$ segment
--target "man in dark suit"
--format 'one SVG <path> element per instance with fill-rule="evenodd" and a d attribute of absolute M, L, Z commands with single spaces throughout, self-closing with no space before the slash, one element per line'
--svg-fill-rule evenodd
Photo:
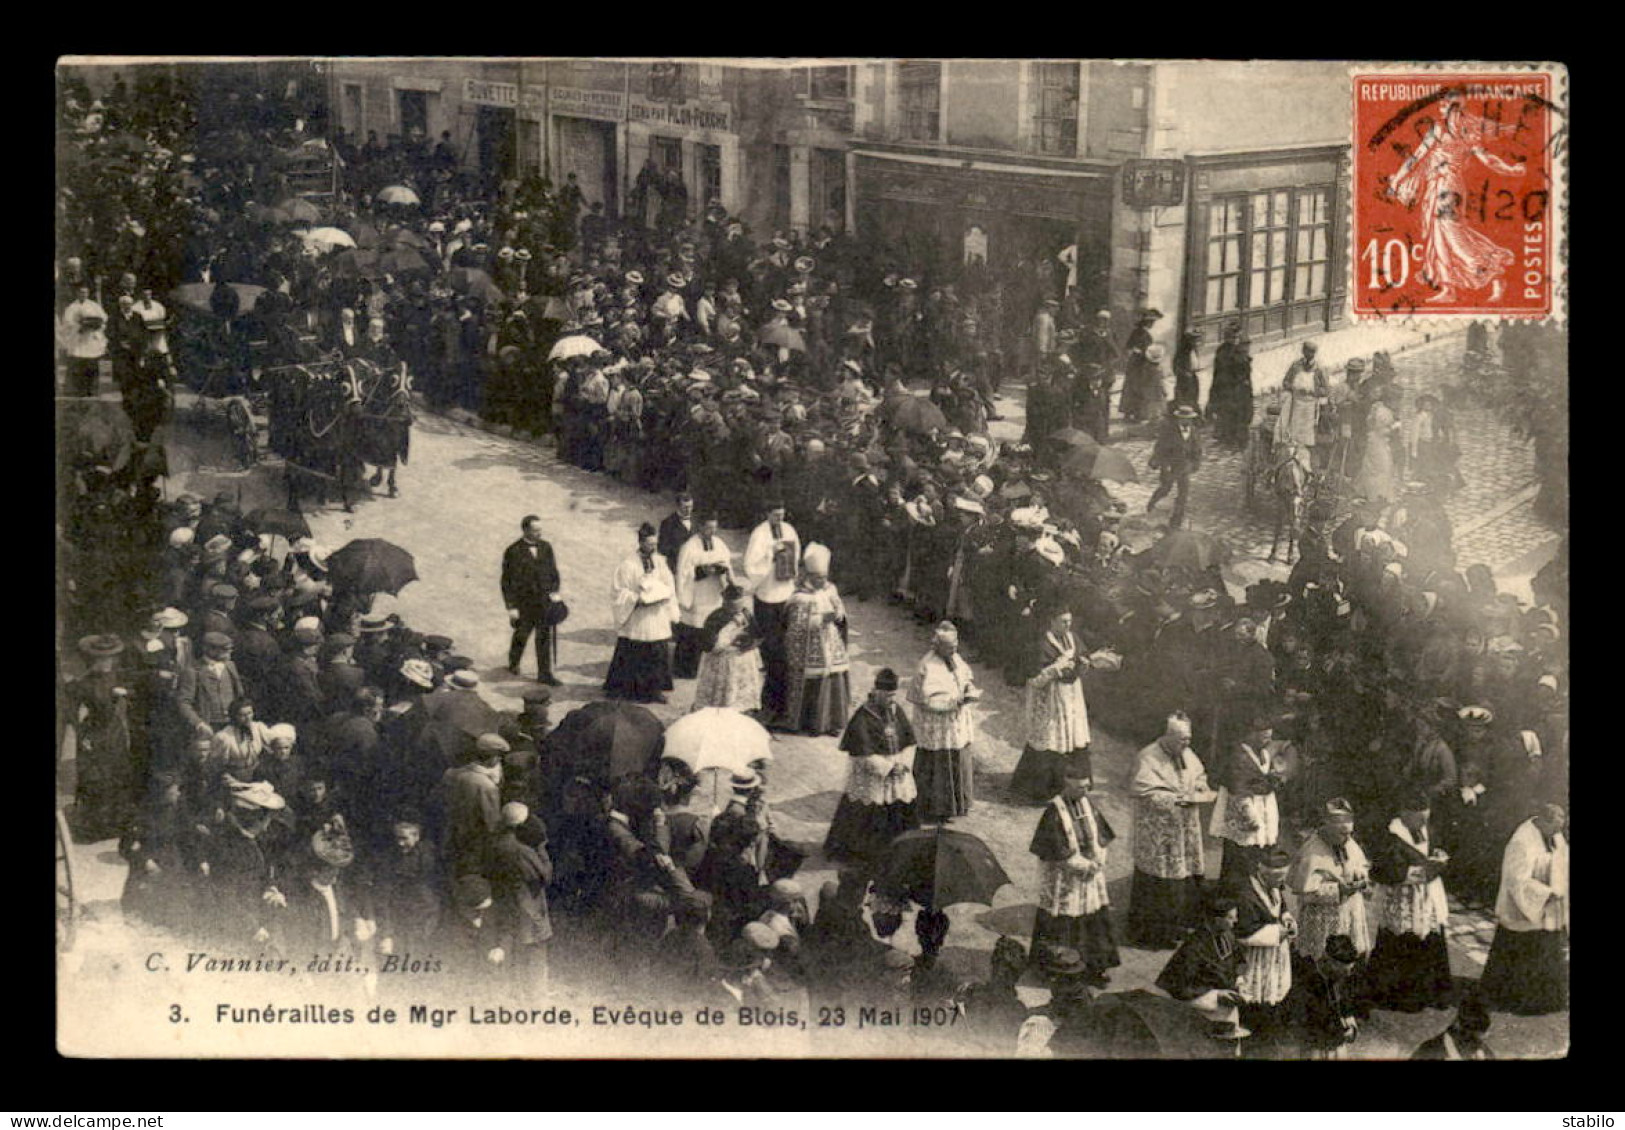
<path fill-rule="evenodd" d="M 677 558 L 683 546 L 696 531 L 696 524 L 693 516 L 694 508 L 693 496 L 685 491 L 676 495 L 676 512 L 663 519 L 658 530 L 658 552 L 665 557 L 675 578 L 677 570 Z"/>
<path fill-rule="evenodd" d="M 235 663 L 251 698 L 267 706 L 271 705 L 275 695 L 274 676 L 283 656 L 283 650 L 273 631 L 280 618 L 281 600 L 273 594 L 261 593 L 250 598 L 246 604 L 233 655 Z"/>
<path fill-rule="evenodd" d="M 355 693 L 368 683 L 365 670 L 354 662 L 353 653 L 356 646 L 356 638 L 346 633 L 334 633 L 323 640 L 320 655 L 320 667 L 317 683 L 324 711 L 330 714 L 344 710 L 353 702 Z"/>
<path fill-rule="evenodd" d="M 1163 422 L 1150 461 L 1150 467 L 1160 472 L 1160 482 L 1147 504 L 1146 512 L 1150 513 L 1161 500 L 1177 487 L 1177 494 L 1169 528 L 1176 529 L 1183 527 L 1191 474 L 1198 469 L 1202 461 L 1201 441 L 1196 429 L 1198 414 L 1194 406 L 1182 404 L 1172 410 Z"/>
<path fill-rule="evenodd" d="M 551 626 L 546 619 L 549 605 L 559 599 L 560 580 L 551 545 L 541 537 L 541 519 L 530 514 L 521 521 L 522 537 L 507 548 L 503 559 L 501 584 L 504 601 L 514 630 L 509 649 L 509 670 L 516 675 L 528 640 L 535 631 L 539 681 L 552 686 L 560 686 L 551 669 Z"/>
<path fill-rule="evenodd" d="M 175 694 L 176 704 L 182 716 L 200 737 L 210 737 L 231 722 L 230 704 L 245 696 L 245 688 L 232 659 L 233 644 L 231 637 L 211 631 L 202 638 L 203 656 L 201 661 L 179 672 Z"/>
<path fill-rule="evenodd" d="M 295 627 L 290 648 L 274 671 L 273 717 L 278 721 L 292 723 L 302 732 L 317 725 L 324 716 L 322 691 L 320 686 L 318 656 L 323 640 L 320 630 L 309 627 Z"/>

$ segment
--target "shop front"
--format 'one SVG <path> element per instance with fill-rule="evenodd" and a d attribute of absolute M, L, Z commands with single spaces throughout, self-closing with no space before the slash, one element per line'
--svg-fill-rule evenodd
<path fill-rule="evenodd" d="M 1203 331 L 1208 341 L 1217 341 L 1224 326 L 1240 323 L 1254 342 L 1276 341 L 1329 331 L 1343 320 L 1346 295 L 1343 233 L 1347 230 L 1346 147 L 1330 146 L 1280 151 L 1189 156 L 1191 195 L 1185 262 L 1185 324 Z"/>
<path fill-rule="evenodd" d="M 1109 262 L 1112 182 L 1110 172 L 1032 170 L 986 163 L 858 151 L 855 155 L 856 219 L 858 237 L 891 245 L 896 260 L 928 284 L 955 283 L 973 263 L 985 265 L 995 276 L 1026 269 L 1040 275 L 1049 264 L 1055 290 L 1066 287 L 1067 273 L 1056 257 L 1076 244 L 1078 257 L 1076 284 L 1084 303 L 1104 305 L 1105 265 Z"/>
<path fill-rule="evenodd" d="M 676 182 L 680 180 L 688 217 L 699 216 L 710 199 L 718 199 L 731 213 L 739 208 L 739 147 L 734 108 L 730 103 L 710 100 L 657 101 L 634 93 L 628 100 L 625 114 L 626 156 L 623 179 L 627 186 L 629 207 L 643 209 L 646 223 L 653 223 L 665 195 L 660 186 L 668 186 L 666 192 L 675 194 Z M 638 179 L 651 161 L 661 178 L 643 177 L 645 189 L 637 192 Z"/>
<path fill-rule="evenodd" d="M 554 182 L 561 185 L 573 172 L 587 204 L 601 203 L 607 215 L 619 215 L 622 127 L 625 117 L 625 96 L 623 91 L 554 86 L 547 92 L 553 150 L 550 164 Z"/>

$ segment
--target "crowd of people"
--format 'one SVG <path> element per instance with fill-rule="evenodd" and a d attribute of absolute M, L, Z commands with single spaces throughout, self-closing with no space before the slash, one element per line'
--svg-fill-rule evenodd
<path fill-rule="evenodd" d="M 228 497 L 161 504 L 153 485 L 85 468 L 59 544 L 85 675 L 62 683 L 61 718 L 75 729 L 79 835 L 118 839 L 131 867 L 125 909 L 165 929 L 292 951 L 368 947 L 379 955 L 440 952 L 451 967 L 522 992 L 547 985 L 555 921 L 623 979 L 686 997 L 760 1004 L 955 998 L 975 1039 L 1006 1051 L 1089 1039 L 1120 943 L 1175 951 L 1159 984 L 1231 1040 L 1314 1036 L 1317 1053 L 1344 1047 L 1364 1010 L 1456 1004 L 1444 954 L 1445 892 L 1495 913 L 1501 926 L 1481 996 L 1466 999 L 1450 1045 L 1472 1045 L 1482 1005 L 1548 1012 L 1565 1004 L 1560 941 L 1567 929 L 1567 546 L 1524 607 L 1479 566 L 1459 573 L 1441 497 L 1457 483 L 1447 418 L 1409 430 L 1410 479 L 1390 459 L 1392 366 L 1343 386 L 1363 411 L 1340 412 L 1311 347 L 1286 376 L 1275 437 L 1356 472 L 1355 511 L 1312 510 L 1292 577 L 1233 596 L 1216 564 L 1124 552 L 1121 502 L 1071 463 L 1070 424 L 1105 442 L 1115 418 L 1158 422 L 1159 497 L 1177 488 L 1176 528 L 1200 450 L 1196 338 L 1179 340 L 1169 390 L 1150 310 L 1119 344 L 1108 314 L 1088 314 L 1049 265 L 919 281 L 887 249 L 827 227 L 755 241 L 721 206 L 646 208 L 626 223 L 535 177 L 484 193 L 455 174 L 450 145 L 332 146 L 346 187 L 327 219 L 338 228 L 366 223 L 413 254 L 366 275 L 251 212 L 284 196 L 274 164 L 188 145 L 188 113 L 121 99 L 122 126 L 142 139 L 113 145 L 88 96 L 64 108 L 88 163 L 61 195 L 60 309 L 68 337 L 93 337 L 103 285 L 119 290 L 105 348 L 139 438 L 151 440 L 175 372 L 160 295 L 184 280 L 266 285 L 245 335 L 315 340 L 402 360 L 431 406 L 465 408 L 522 433 L 554 435 L 561 459 L 679 499 L 615 572 L 608 696 L 659 703 L 680 678 L 696 680 L 695 706 L 746 711 L 776 729 L 839 738 L 850 773 L 823 851 L 842 871 L 810 900 L 794 878 L 805 853 L 775 831 L 765 762 L 734 778 L 732 802 L 707 818 L 692 805 L 697 780 L 673 761 L 621 779 L 578 772 L 547 719 L 558 564 L 530 518 L 503 569 L 515 671 L 534 631 L 541 679 L 516 719 L 484 707 L 471 661 L 333 582 L 321 548 L 302 539 L 278 556 Z M 979 670 L 1023 692 L 1024 748 L 1011 788 L 1042 807 L 1030 849 L 1040 863 L 1032 947 L 1001 938 L 990 983 L 960 990 L 934 976 L 949 920 L 918 891 L 882 882 L 880 862 L 899 833 L 967 815 L 976 803 Z M 1092 726 L 1144 742 L 1132 777 L 1134 882 L 1123 932 L 1104 883 L 1113 831 L 1093 803 Z M 888 667 L 853 705 L 845 600 L 893 599 L 933 626 L 931 649 L 901 675 Z M 1204 411 L 1220 443 L 1245 443 L 1254 409 L 1246 342 L 1227 332 Z M 987 431 L 1002 380 L 1026 380 L 1028 435 L 1001 445 Z M 1055 993 L 1043 1016 L 1026 1017 L 1013 989 L 1034 965 Z M 95 394 L 95 342 L 66 341 L 65 368 Z M 382 184 L 411 185 L 424 206 L 403 214 L 370 203 Z M 1202 812 L 1223 847 L 1221 882 L 1206 882 Z M 889 943 L 912 908 L 920 958 Z M 722 529 L 749 529 L 737 566 Z M 263 139 L 297 147 L 299 131 L 280 124 Z M 647 191 L 675 200 L 675 187 L 651 172 Z"/>

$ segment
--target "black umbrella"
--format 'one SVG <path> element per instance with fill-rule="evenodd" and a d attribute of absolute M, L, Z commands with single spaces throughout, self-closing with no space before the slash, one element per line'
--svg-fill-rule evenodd
<path fill-rule="evenodd" d="M 1048 436 L 1049 441 L 1075 448 L 1088 448 L 1100 446 L 1099 441 L 1089 432 L 1073 427 L 1067 427 Z"/>
<path fill-rule="evenodd" d="M 949 425 L 946 417 L 938 406 L 925 397 L 911 394 L 907 396 L 900 396 L 886 404 L 886 414 L 893 427 L 923 435 L 933 430 L 946 430 Z"/>
<path fill-rule="evenodd" d="M 256 533 L 280 536 L 289 540 L 311 536 L 311 531 L 305 518 L 296 512 L 275 508 L 260 508 L 249 513 L 244 520 L 247 528 Z"/>
<path fill-rule="evenodd" d="M 407 228 L 392 228 L 382 236 L 382 243 L 387 246 L 399 246 L 412 248 L 418 250 L 428 250 L 431 246 L 430 242 L 423 236 Z"/>
<path fill-rule="evenodd" d="M 627 775 L 652 772 L 657 768 L 664 744 L 662 724 L 652 712 L 638 705 L 617 701 L 597 701 L 578 708 L 564 718 L 549 740 L 552 747 L 574 775 L 586 776 L 605 784 Z"/>
<path fill-rule="evenodd" d="M 991 904 L 994 892 L 1012 882 L 988 846 L 976 835 L 940 827 L 906 832 L 892 840 L 882 864 L 880 885 L 888 890 L 898 891 L 924 906 L 940 910 L 957 903 Z"/>
<path fill-rule="evenodd" d="M 169 296 L 177 304 L 205 314 L 212 314 L 211 300 L 213 287 L 210 283 L 197 282 L 182 285 L 169 292 Z M 239 313 L 249 313 L 266 290 L 263 286 L 233 282 L 229 284 L 238 295 Z"/>
<path fill-rule="evenodd" d="M 451 270 L 447 276 L 448 285 L 456 292 L 478 298 L 488 305 L 502 302 L 506 298 L 487 272 L 478 268 L 459 267 Z"/>
<path fill-rule="evenodd" d="M 449 693 L 429 695 L 424 701 L 432 723 L 471 738 L 477 738 L 487 733 L 498 733 L 504 723 L 504 717 L 472 690 L 457 690 Z M 451 742 L 454 746 L 462 743 Z"/>
<path fill-rule="evenodd" d="M 394 594 L 417 577 L 414 558 L 405 550 L 383 539 L 357 539 L 348 543 L 328 558 L 329 579 L 335 588 L 362 593 L 388 592 Z"/>
<path fill-rule="evenodd" d="M 1086 478 L 1119 482 L 1139 482 L 1139 477 L 1128 457 L 1115 447 L 1097 445 L 1091 446 L 1075 446 L 1059 466 L 1062 472 Z"/>
<path fill-rule="evenodd" d="M 1229 559 L 1230 554 L 1224 543 L 1205 533 L 1183 529 L 1169 532 L 1143 554 L 1147 561 L 1165 567 L 1178 567 L 1200 572 L 1205 571 L 1215 564 L 1222 564 Z"/>

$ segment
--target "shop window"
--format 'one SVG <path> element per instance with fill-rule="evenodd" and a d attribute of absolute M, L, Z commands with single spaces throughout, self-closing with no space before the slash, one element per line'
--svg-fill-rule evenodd
<path fill-rule="evenodd" d="M 846 160 L 844 150 L 815 149 L 813 153 L 814 199 L 816 209 L 812 218 L 814 226 L 826 225 L 837 231 L 844 230 L 846 205 Z"/>
<path fill-rule="evenodd" d="M 1239 309 L 1241 304 L 1242 198 L 1224 198 L 1210 203 L 1206 264 L 1207 285 L 1205 309 L 1207 313 L 1220 313 Z"/>
<path fill-rule="evenodd" d="M 809 98 L 815 101 L 846 101 L 851 97 L 850 88 L 850 68 L 845 66 L 817 66 L 809 68 Z"/>
<path fill-rule="evenodd" d="M 790 147 L 785 145 L 773 145 L 773 224 L 776 229 L 788 232 L 790 225 L 791 197 L 791 172 L 792 164 Z"/>
<path fill-rule="evenodd" d="M 674 63 L 656 63 L 650 65 L 648 83 L 648 96 L 651 100 L 662 101 L 683 101 L 686 96 L 685 88 L 686 70 L 685 65 Z"/>
<path fill-rule="evenodd" d="M 415 138 L 422 139 L 428 135 L 428 93 L 421 90 L 402 90 L 398 92 L 400 131 L 402 138 L 409 141 Z"/>
<path fill-rule="evenodd" d="M 720 146 L 702 144 L 698 146 L 699 174 L 702 206 L 708 206 L 710 202 L 720 200 L 722 196 L 722 159 Z"/>
<path fill-rule="evenodd" d="M 364 134 L 364 113 L 363 90 L 361 84 L 345 82 L 342 86 L 342 126 L 351 137 Z"/>
<path fill-rule="evenodd" d="M 1204 260 L 1203 314 L 1214 315 L 1243 310 L 1260 310 L 1297 302 L 1322 301 L 1329 295 L 1331 188 L 1322 186 L 1296 189 L 1278 189 L 1217 198 L 1207 204 L 1207 229 Z M 1304 310 L 1303 319 L 1314 317 L 1313 311 Z"/>
<path fill-rule="evenodd" d="M 668 170 L 682 171 L 682 139 L 657 136 L 651 136 L 649 140 L 650 151 L 659 167 Z"/>
<path fill-rule="evenodd" d="M 1329 190 L 1301 190 L 1297 196 L 1297 213 L 1294 225 L 1295 295 L 1299 298 L 1321 298 L 1327 296 L 1330 253 L 1330 223 Z"/>
<path fill-rule="evenodd" d="M 1033 135 L 1038 152 L 1067 156 L 1076 156 L 1079 89 L 1079 65 L 1075 62 L 1034 64 Z"/>
<path fill-rule="evenodd" d="M 906 140 L 937 141 L 940 136 L 940 123 L 942 64 L 938 62 L 904 62 L 898 64 L 897 80 L 900 134 Z"/>

